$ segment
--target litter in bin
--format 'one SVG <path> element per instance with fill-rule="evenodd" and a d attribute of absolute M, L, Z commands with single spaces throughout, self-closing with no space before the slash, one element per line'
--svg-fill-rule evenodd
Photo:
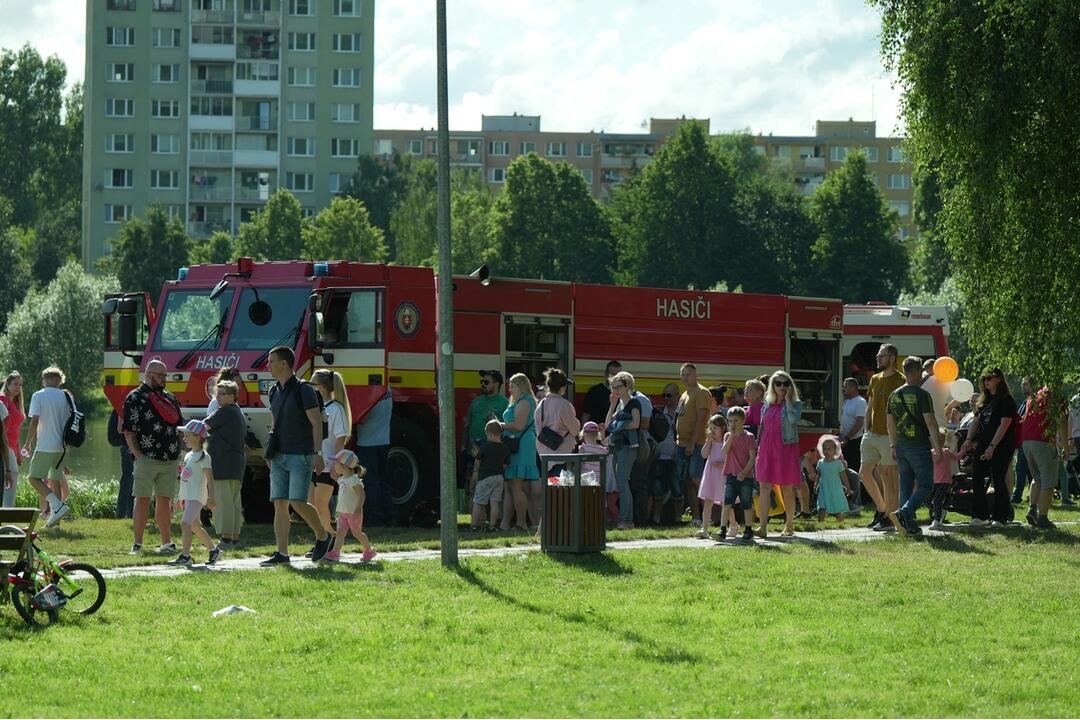
<path fill-rule="evenodd" d="M 240 613 L 245 613 L 258 614 L 254 610 L 244 606 L 233 604 L 212 613 L 212 617 L 218 617 Z"/>
<path fill-rule="evenodd" d="M 552 476 L 548 478 L 548 484 L 551 486 L 570 487 L 575 485 L 575 478 L 573 473 L 568 470 L 562 470 L 559 476 Z M 582 486 L 598 486 L 599 484 L 596 473 L 590 470 L 582 472 L 581 477 Z"/>

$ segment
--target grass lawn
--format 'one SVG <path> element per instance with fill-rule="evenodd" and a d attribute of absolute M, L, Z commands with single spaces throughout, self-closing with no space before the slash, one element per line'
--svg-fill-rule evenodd
<path fill-rule="evenodd" d="M 11 607 L 0 610 L 0 678 L 8 690 L 5 714 L 99 716 L 958 716 L 1075 716 L 1080 705 L 1080 613 L 1080 528 L 1070 526 L 1047 534 L 1023 529 L 911 541 L 897 538 L 835 546 L 792 543 L 776 549 L 638 550 L 570 560 L 530 553 L 498 558 L 466 558 L 456 573 L 432 561 L 223 573 L 193 572 L 180 578 L 126 578 L 109 582 L 109 597 L 99 614 L 36 631 L 23 627 Z M 260 613 L 211 619 L 210 612 L 231 603 L 247 605 Z"/>

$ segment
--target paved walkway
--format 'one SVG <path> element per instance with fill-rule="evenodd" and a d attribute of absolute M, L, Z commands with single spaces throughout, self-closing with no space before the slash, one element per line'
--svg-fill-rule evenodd
<path fill-rule="evenodd" d="M 135 576 L 174 576 L 197 572 L 220 572 L 240 570 L 270 570 L 259 565 L 264 557 L 232 558 L 224 557 L 215 566 L 196 565 L 189 568 L 163 565 L 131 566 L 101 571 L 106 578 L 117 578 Z M 894 533 L 876 532 L 861 527 L 810 532 L 798 532 L 791 538 L 782 537 L 777 531 L 764 540 L 756 539 L 752 545 L 776 548 L 792 543 L 817 544 L 832 544 L 839 541 L 864 542 L 894 537 Z M 690 548 L 706 550 L 726 550 L 746 548 L 751 545 L 730 539 L 723 543 L 689 537 L 676 538 L 611 541 L 607 543 L 607 551 L 674 548 Z M 541 549 L 538 543 L 494 548 L 459 548 L 459 557 L 495 557 L 537 552 Z M 439 549 L 381 552 L 374 562 L 392 562 L 426 560 L 437 560 L 441 557 Z M 980 534 L 994 530 L 970 528 L 967 523 L 955 523 L 948 526 L 949 530 L 945 532 L 930 530 L 923 526 L 923 535 L 927 537 L 942 537 L 958 532 L 965 534 Z M 359 553 L 342 553 L 342 563 L 352 565 L 363 564 Z M 317 566 L 308 559 L 294 557 L 292 567 L 304 570 Z M 1076 522 L 1064 522 L 1057 525 L 1074 525 Z"/>

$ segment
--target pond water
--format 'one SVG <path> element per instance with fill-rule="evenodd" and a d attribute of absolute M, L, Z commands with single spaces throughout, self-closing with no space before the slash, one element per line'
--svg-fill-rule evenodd
<path fill-rule="evenodd" d="M 64 461 L 65 466 L 71 468 L 73 476 L 87 482 L 94 482 L 114 480 L 118 481 L 120 474 L 120 449 L 109 445 L 107 433 L 108 415 L 87 420 L 86 440 L 82 447 L 69 449 Z"/>

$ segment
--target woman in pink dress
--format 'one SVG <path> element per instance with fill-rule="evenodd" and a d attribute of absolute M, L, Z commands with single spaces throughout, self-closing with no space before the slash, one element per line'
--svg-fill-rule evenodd
<path fill-rule="evenodd" d="M 798 392 L 790 376 L 785 371 L 777 371 L 770 377 L 765 397 L 765 403 L 758 438 L 758 452 L 755 469 L 760 488 L 759 509 L 760 527 L 754 534 L 761 538 L 767 537 L 768 514 L 773 485 L 779 486 L 784 501 L 786 522 L 783 536 L 793 536 L 793 521 L 795 502 L 795 490 L 801 482 L 798 427 L 802 412 L 802 404 L 798 398 Z"/>

